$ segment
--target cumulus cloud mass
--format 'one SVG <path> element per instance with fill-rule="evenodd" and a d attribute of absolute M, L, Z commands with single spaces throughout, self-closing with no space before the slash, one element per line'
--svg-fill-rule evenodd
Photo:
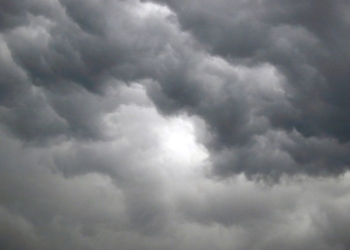
<path fill-rule="evenodd" d="M 49 0 L 0 0 L 0 250 L 65 250 L 69 249 L 100 250 L 272 250 L 346 250 L 350 249 L 350 91 L 350 2 L 345 0 Z"/>

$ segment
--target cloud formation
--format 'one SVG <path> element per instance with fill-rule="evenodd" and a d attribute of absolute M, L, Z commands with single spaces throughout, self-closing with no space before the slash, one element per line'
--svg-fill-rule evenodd
<path fill-rule="evenodd" d="M 0 249 L 103 249 L 195 249 L 303 249 L 344 250 L 350 247 L 348 236 L 350 221 L 348 214 L 350 181 L 348 171 L 350 166 L 349 53 L 349 3 L 344 0 L 329 1 L 249 0 L 228 1 L 190 0 L 158 0 L 150 1 L 128 0 L 28 0 L 18 1 L 0 0 Z"/>
<path fill-rule="evenodd" d="M 319 138 L 338 141 L 342 146 L 344 150 L 348 150 L 349 134 L 349 112 L 348 108 L 349 92 L 349 77 L 347 67 L 349 58 L 349 50 L 345 45 L 349 40 L 348 32 L 349 22 L 346 12 L 349 8 L 347 1 L 280 1 L 221 1 L 217 2 L 205 1 L 157 1 L 165 4 L 175 11 L 182 28 L 196 37 L 207 49 L 214 56 L 219 56 L 225 59 L 233 65 L 244 65 L 250 68 L 261 68 L 263 64 L 272 67 L 281 78 L 277 81 L 281 91 L 278 95 L 265 96 L 260 93 L 254 98 L 254 102 L 263 99 L 263 103 L 244 103 L 252 93 L 242 93 L 239 88 L 234 87 L 234 91 L 244 101 L 229 95 L 245 108 L 236 108 L 240 106 L 227 100 L 220 110 L 230 109 L 231 118 L 224 112 L 213 118 L 214 108 L 207 114 L 200 114 L 217 134 L 220 146 L 230 140 L 227 146 L 235 148 L 241 141 L 236 137 L 245 134 L 240 128 L 249 128 L 249 121 L 257 117 L 267 119 L 268 125 L 263 131 L 248 131 L 248 138 L 263 134 L 270 130 L 282 130 L 289 134 L 297 132 L 307 141 Z M 330 167 L 312 171 L 315 175 L 321 172 L 332 172 L 335 167 L 331 164 L 325 164 Z M 336 169 L 349 167 L 349 159 L 345 159 Z M 257 76 L 256 82 L 272 82 L 262 76 Z M 237 80 L 229 79 L 231 87 Z M 299 163 L 292 152 L 286 151 Z M 253 93 L 257 91 L 258 87 L 254 85 Z M 247 114 L 258 109 L 252 116 Z"/>

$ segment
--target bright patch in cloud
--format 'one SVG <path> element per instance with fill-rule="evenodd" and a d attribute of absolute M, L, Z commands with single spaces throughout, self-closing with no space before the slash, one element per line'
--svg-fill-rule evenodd
<path fill-rule="evenodd" d="M 169 160 L 185 164 L 198 163 L 206 159 L 208 155 L 204 147 L 196 142 L 195 135 L 194 133 L 195 129 L 193 124 L 188 118 L 182 117 L 177 117 L 169 120 L 169 121 L 159 132 L 160 137 L 162 141 L 162 146 L 165 154 L 169 159 Z"/>

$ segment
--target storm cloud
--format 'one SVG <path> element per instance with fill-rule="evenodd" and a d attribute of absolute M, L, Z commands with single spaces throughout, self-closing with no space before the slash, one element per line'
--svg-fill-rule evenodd
<path fill-rule="evenodd" d="M 348 1 L 230 0 L 157 0 L 151 1 L 129 0 L 0 0 L 0 249 L 122 249 L 205 249 L 329 249 L 344 250 L 350 247 L 349 234 L 350 144 L 350 52 L 349 48 L 350 8 Z"/>

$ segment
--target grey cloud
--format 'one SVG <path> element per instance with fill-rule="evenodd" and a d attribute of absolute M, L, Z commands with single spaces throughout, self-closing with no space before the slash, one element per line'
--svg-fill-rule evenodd
<path fill-rule="evenodd" d="M 326 249 L 344 249 L 348 248 L 348 242 L 344 235 L 347 229 L 346 222 L 347 218 L 343 217 L 343 202 L 334 202 L 333 198 L 338 196 L 343 188 L 347 189 L 348 185 L 342 187 L 338 186 L 337 191 L 331 187 L 342 180 L 335 180 L 328 182 L 320 181 L 287 185 L 276 186 L 266 189 L 257 189 L 237 178 L 235 181 L 216 186 L 215 191 L 220 190 L 220 195 L 211 192 L 207 186 L 201 186 L 202 190 L 194 189 L 185 194 L 185 199 L 181 199 L 181 207 L 188 222 L 201 225 L 206 228 L 220 228 L 220 237 L 224 242 L 226 232 L 232 237 L 239 234 L 239 239 L 235 240 L 235 246 L 242 245 L 236 249 L 256 248 L 261 249 L 270 249 L 274 247 L 280 247 L 284 249 L 305 249 L 309 248 Z M 329 227 L 330 220 L 339 226 Z M 233 190 L 227 187 L 231 185 L 236 186 Z M 344 223 L 335 220 L 342 218 Z M 249 234 L 244 233 L 249 227 Z M 242 230 L 237 233 L 234 228 Z"/>
<path fill-rule="evenodd" d="M 25 220 L 20 217 L 15 215 L 11 215 L 6 209 L 1 208 L 1 213 L 0 218 L 2 226 L 0 230 L 1 230 L 1 241 L 0 245 L 2 249 L 21 249 L 25 248 L 32 249 L 39 249 L 43 246 L 38 239 L 33 229 L 29 223 Z M 16 238 L 16 241 L 12 240 Z"/>
<path fill-rule="evenodd" d="M 300 1 L 278 0 L 248 1 L 137 1 L 26 0 L 22 1 L 0 1 L 0 236 L 0 246 L 4 249 L 154 249 L 228 249 L 232 250 L 253 249 L 348 249 L 349 169 L 350 165 L 348 91 L 348 3 L 344 1 Z M 190 135 L 172 125 L 177 120 L 194 125 L 187 129 L 197 136 L 189 147 L 182 144 Z M 199 147 L 207 157 L 197 159 Z M 274 185 L 266 185 L 270 180 Z"/>
<path fill-rule="evenodd" d="M 23 7 L 28 5 L 28 1 L 24 1 L 21 3 L 13 1 L 2 0 L 1 3 L 2 8 L 1 9 L 1 24 L 0 28 L 1 30 L 5 30 L 10 29 L 24 23 L 25 21 L 26 7 Z"/>
<path fill-rule="evenodd" d="M 315 135 L 328 135 L 333 136 L 342 141 L 347 141 L 347 128 L 342 124 L 346 123 L 347 105 L 338 105 L 339 101 L 344 104 L 348 99 L 345 95 L 348 91 L 345 83 L 348 77 L 344 67 L 347 63 L 349 54 L 346 47 L 340 44 L 350 39 L 345 31 L 349 24 L 343 10 L 350 8 L 345 1 L 336 1 L 331 3 L 327 1 L 304 1 L 300 2 L 280 1 L 264 1 L 259 4 L 255 1 L 251 1 L 247 4 L 237 4 L 239 8 L 225 8 L 229 15 L 235 17 L 247 10 L 253 10 L 243 17 L 247 19 L 244 24 L 248 26 L 255 24 L 257 19 L 264 24 L 266 28 L 264 34 L 259 35 L 260 39 L 268 39 L 268 43 L 259 42 L 260 50 L 248 49 L 254 54 L 244 57 L 253 62 L 267 61 L 277 66 L 288 78 L 292 91 L 291 103 L 301 112 L 301 117 L 294 117 L 293 120 L 276 121 L 277 116 L 272 116 L 273 124 L 289 127 L 295 127 L 306 136 Z M 221 53 L 221 47 L 209 41 L 218 54 L 230 57 L 234 60 L 243 49 L 234 50 L 236 42 L 232 41 L 231 51 Z M 214 25 L 216 29 L 224 31 L 226 26 L 229 22 L 221 19 L 222 15 L 217 15 L 218 22 L 207 22 Z M 234 25 L 238 22 L 233 21 L 233 25 L 229 25 L 230 30 L 214 37 L 227 41 L 227 37 L 237 30 Z M 196 34 L 198 32 L 196 24 L 185 18 L 191 15 L 184 14 L 184 25 Z M 239 33 L 239 38 L 244 34 L 259 34 L 246 28 Z M 318 104 L 321 110 L 307 108 Z M 204 8 L 192 9 L 194 13 L 199 13 Z M 200 37 L 200 41 L 208 42 L 207 37 Z M 214 27 L 208 25 L 205 30 L 213 30 Z M 325 107 L 329 112 L 324 112 Z"/>
<path fill-rule="evenodd" d="M 64 143 L 51 148 L 23 148 L 19 142 L 1 132 L 0 163 L 2 173 L 0 194 L 1 202 L 0 217 L 2 222 L 0 227 L 4 240 L 1 245 L 6 249 L 26 247 L 30 249 L 63 249 L 67 248 L 84 249 L 109 249 L 116 247 L 123 249 L 207 249 L 214 247 L 221 249 L 270 249 L 276 247 L 287 249 L 303 249 L 317 247 L 317 249 L 347 249 L 349 245 L 346 235 L 348 216 L 348 207 L 349 175 L 338 179 L 305 179 L 300 183 L 289 182 L 267 187 L 247 180 L 241 175 L 234 179 L 219 182 L 201 175 L 184 176 L 179 179 L 158 172 L 168 164 L 153 166 L 158 153 L 148 146 L 148 156 L 136 164 L 130 163 L 118 164 L 119 153 L 131 159 L 139 157 L 141 148 L 134 129 L 124 135 L 131 140 L 135 136 L 133 151 L 127 152 L 110 141 L 111 152 L 101 153 L 107 150 L 95 141 L 88 146 L 96 149 L 88 152 L 91 164 L 97 163 L 92 173 L 70 174 L 67 179 L 56 171 L 63 167 L 53 158 L 59 156 L 65 159 L 64 167 L 71 167 L 77 160 L 87 158 L 74 152 Z M 107 162 L 115 162 L 116 166 L 110 166 L 109 173 L 102 168 L 104 164 L 101 160 L 106 159 L 106 155 L 112 159 Z M 129 111 L 124 118 L 125 129 L 136 124 L 130 121 Z M 114 172 L 124 171 L 124 183 Z M 87 147 L 86 143 L 80 143 L 82 147 Z M 76 155 L 76 160 L 69 155 Z"/>
<path fill-rule="evenodd" d="M 267 134 L 258 136 L 251 140 L 247 146 L 231 148 L 216 152 L 212 158 L 214 165 L 219 166 L 214 169 L 220 176 L 224 176 L 232 172 L 237 173 L 243 172 L 249 177 L 255 178 L 266 177 L 266 180 L 276 180 L 285 175 L 297 175 L 304 174 L 316 176 L 334 176 L 343 174 L 348 167 L 350 162 L 349 155 L 349 144 L 340 144 L 337 140 L 331 139 L 304 138 L 299 132 L 294 131 L 290 133 L 278 132 L 268 132 Z"/>
<path fill-rule="evenodd" d="M 71 1 L 61 0 L 60 3 L 64 6 L 66 11 L 70 17 L 74 20 L 74 22 L 78 24 L 81 29 L 89 33 L 96 34 L 103 34 L 106 26 L 104 14 L 106 6 L 108 3 L 108 1 L 103 1 L 100 3 L 93 1 Z"/>
<path fill-rule="evenodd" d="M 6 63 L 11 65 L 5 67 L 4 78 L 1 85 L 3 95 L 2 102 L 16 101 L 21 99 L 17 92 L 28 92 L 31 85 L 41 88 L 47 100 L 47 105 L 53 109 L 57 115 L 66 120 L 68 129 L 61 132 L 66 135 L 75 135 L 96 138 L 101 132 L 97 121 L 100 116 L 92 117 L 99 108 L 95 108 L 96 103 L 89 104 L 87 98 L 85 103 L 75 99 L 79 94 L 69 94 L 81 91 L 87 95 L 79 86 L 80 86 L 97 95 L 105 96 L 109 90 L 117 88 L 120 83 L 149 78 L 159 78 L 159 72 L 173 66 L 168 61 L 168 57 L 173 56 L 170 47 L 163 43 L 163 39 L 173 39 L 174 44 L 178 42 L 176 27 L 156 16 L 148 17 L 149 22 L 141 23 L 142 18 L 132 11 L 137 7 L 137 2 L 130 2 L 126 3 L 105 1 L 106 6 L 98 5 L 94 2 L 81 4 L 73 1 L 61 2 L 63 6 L 54 1 L 47 9 L 39 9 L 32 11 L 32 5 L 36 6 L 37 1 L 27 5 L 18 6 L 21 11 L 27 13 L 25 22 L 3 34 L 4 45 L 2 50 L 9 54 Z M 102 34 L 96 34 L 88 26 L 91 24 L 82 24 L 78 21 L 82 18 L 80 10 L 85 7 L 93 12 L 98 12 L 107 31 Z M 23 114 L 19 113 L 20 108 L 13 108 L 13 113 L 20 121 Z M 23 75 L 21 79 L 13 73 L 16 69 Z M 36 126 L 27 125 L 29 130 L 36 130 Z M 45 128 L 56 130 L 52 126 L 46 123 Z M 163 56 L 169 48 L 171 54 Z M 18 129 L 17 134 L 19 136 L 24 133 Z M 97 20 L 91 15 L 91 22 Z M 133 18 L 138 18 L 139 22 L 134 22 Z M 31 140 L 30 136 L 22 137 Z M 100 26 L 94 27 L 100 31 Z M 11 79 L 16 82 L 11 84 Z M 83 104 L 85 111 L 81 109 Z M 11 77 L 9 80 L 6 74 Z M 115 15 L 116 10 L 119 14 Z"/>
<path fill-rule="evenodd" d="M 70 247 L 95 249 L 93 241 L 94 237 L 98 237 L 105 232 L 122 237 L 124 232 L 133 238 L 152 237 L 158 238 L 168 228 L 171 217 L 171 202 L 167 200 L 163 182 L 159 171 L 164 163 L 159 162 L 157 166 L 152 166 L 157 160 L 157 144 L 146 134 L 141 133 L 146 129 L 145 124 L 139 123 L 143 113 L 149 131 L 155 125 L 166 121 L 152 108 L 144 108 L 132 107 L 121 112 L 115 119 L 119 119 L 123 129 L 123 137 L 116 141 L 95 142 L 64 141 L 46 149 L 42 148 L 22 147 L 20 142 L 8 137 L 5 133 L 1 132 L 2 140 L 0 151 L 1 156 L 0 165 L 2 173 L 0 195 L 1 204 L 13 218 L 18 215 L 20 221 L 24 221 L 41 237 L 37 240 L 40 244 L 32 249 L 44 249 L 48 245 L 54 244 L 59 249 Z M 21 242 L 15 243 L 10 231 L 6 235 L 8 243 L 21 245 Z M 12 230 L 5 222 L 3 230 Z M 32 237 L 30 232 L 24 232 L 24 237 Z M 120 244 L 112 239 L 113 247 Z M 14 225 L 14 230 L 23 230 L 18 226 Z M 129 240 L 125 240 L 128 246 L 133 243 Z M 103 236 L 99 241 L 105 241 Z M 108 249 L 108 244 L 102 247 Z M 5 220 L 5 215 L 0 218 Z M 128 249 L 127 245 L 123 249 Z"/>
<path fill-rule="evenodd" d="M 21 82 L 42 88 L 47 98 L 46 104 L 53 117 L 44 122 L 34 122 L 23 127 L 10 125 L 27 121 L 21 108 L 13 108 L 14 115 L 7 123 L 17 135 L 29 140 L 35 140 L 37 128 L 45 127 L 43 135 L 38 134 L 37 138 L 63 135 L 91 139 L 104 138 L 103 125 L 100 121 L 102 114 L 108 113 L 111 109 L 97 103 L 80 86 L 104 99 L 111 88 L 119 88 L 121 84 L 139 80 L 145 85 L 148 93 L 161 112 L 168 115 L 184 112 L 203 118 L 212 136 L 206 146 L 212 153 L 213 162 L 225 152 L 233 151 L 229 159 L 222 159 L 230 171 L 214 170 L 218 173 L 239 173 L 243 171 L 250 175 L 263 174 L 263 168 L 247 167 L 233 160 L 236 151 L 249 151 L 255 137 L 265 135 L 268 131 L 281 129 L 289 133 L 295 129 L 306 138 L 334 138 L 343 143 L 347 142 L 347 91 L 345 66 L 347 58 L 346 47 L 339 44 L 347 38 L 343 31 L 348 25 L 342 10 L 348 6 L 340 0 L 330 5 L 324 2 L 318 5 L 313 1 L 292 3 L 288 1 L 263 1 L 204 3 L 166 2 L 175 13 L 150 14 L 143 16 L 133 9 L 145 7 L 137 1 L 116 2 L 106 1 L 102 3 L 91 1 L 58 1 L 39 8 L 38 1 L 13 8 L 29 13 L 23 24 L 4 32 L 4 50 L 9 50 L 13 68 L 23 71 L 26 76 L 17 80 L 9 67 L 5 73 L 12 77 L 15 84 L 2 84 L 7 99 L 19 99 L 15 93 L 26 91 Z M 286 163 L 282 168 L 287 173 L 296 173 L 295 168 Z M 334 169 L 334 173 L 343 173 L 348 167 L 348 162 L 345 158 L 340 171 Z M 319 26 L 321 13 L 327 21 L 328 25 Z M 332 164 L 325 164 L 325 172 L 332 173 Z M 313 172 L 305 171 L 300 172 L 315 174 L 324 172 L 321 167 Z M 256 174 L 252 169 L 261 169 Z M 333 14 L 339 12 L 338 18 Z M 79 92 L 86 96 L 81 98 Z"/>
<path fill-rule="evenodd" d="M 258 114 L 266 118 L 272 128 L 290 131 L 296 130 L 307 138 L 329 137 L 344 143 L 348 143 L 349 120 L 348 113 L 348 74 L 346 68 L 349 58 L 349 52 L 344 43 L 349 40 L 348 32 L 349 22 L 345 13 L 349 6 L 346 1 L 233 1 L 222 1 L 218 2 L 202 1 L 156 1 L 167 5 L 176 13 L 182 28 L 195 36 L 198 41 L 206 46 L 211 54 L 220 56 L 230 61 L 234 65 L 240 64 L 255 67 L 264 63 L 270 63 L 281 74 L 285 77 L 285 83 L 283 87 L 286 93 L 283 102 L 267 103 Z M 242 100 L 238 89 L 234 89 L 240 97 L 231 97 L 236 101 L 223 101 L 221 111 L 227 108 L 231 111 L 227 116 L 224 112 L 217 112 L 213 104 L 209 114 L 200 112 L 195 108 L 198 114 L 206 120 L 217 134 L 218 144 L 226 144 L 229 139 L 228 147 L 235 148 L 241 141 L 229 131 L 236 126 L 246 127 L 249 119 L 239 119 L 255 106 L 246 106 Z M 235 102 L 242 104 L 246 107 L 235 111 Z M 249 137 L 262 132 L 248 131 Z M 242 136 L 242 131 L 238 129 L 237 134 Z M 346 160 L 343 170 L 349 165 Z M 327 171 L 333 171 L 330 166 Z M 227 125 L 231 129 L 224 129 Z M 244 98 L 248 97 L 245 92 Z"/>
<path fill-rule="evenodd" d="M 45 98 L 34 93 L 33 95 L 21 98 L 21 102 L 15 107 L 3 110 L 1 113 L 1 119 L 8 128 L 7 129 L 23 139 L 23 141 L 38 143 L 49 140 L 64 133 L 66 129 L 66 122 L 56 114 L 54 110 L 46 103 Z M 31 94 L 28 90 L 29 94 Z"/>

